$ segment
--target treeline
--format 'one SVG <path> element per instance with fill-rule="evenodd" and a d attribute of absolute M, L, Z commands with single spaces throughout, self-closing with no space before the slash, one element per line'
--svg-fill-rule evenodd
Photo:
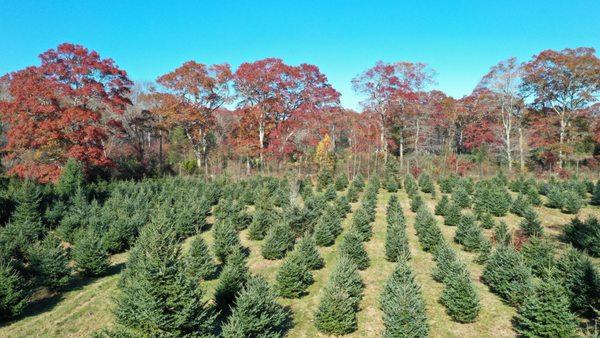
<path fill-rule="evenodd" d="M 133 83 L 115 62 L 81 46 L 65 43 L 40 55 L 41 63 L 0 77 L 0 113 L 3 124 L 4 166 L 8 173 L 35 179 L 42 182 L 56 181 L 70 157 L 83 162 L 87 174 L 97 177 L 136 178 L 173 173 L 196 173 L 217 174 L 227 170 L 237 175 L 259 169 L 264 172 L 290 168 L 302 172 L 311 172 L 329 157 L 349 175 L 369 172 L 393 158 L 404 172 L 428 169 L 433 172 L 485 172 L 488 165 L 504 167 L 506 171 L 557 171 L 567 175 L 567 169 L 597 169 L 600 147 L 600 105 L 596 102 L 600 91 L 600 62 L 593 48 L 542 51 L 525 62 L 511 58 L 491 67 L 471 94 L 461 98 L 453 98 L 433 88 L 434 72 L 424 64 L 407 62 L 378 63 L 354 78 L 353 87 L 363 100 L 360 113 L 340 106 L 340 96 L 317 66 L 308 64 L 288 65 L 276 57 L 243 63 L 236 70 L 226 63 L 211 65 L 190 61 L 149 83 Z"/>

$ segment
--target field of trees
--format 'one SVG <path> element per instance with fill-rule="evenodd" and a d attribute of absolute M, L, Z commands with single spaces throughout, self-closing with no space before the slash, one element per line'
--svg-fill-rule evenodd
<path fill-rule="evenodd" d="M 600 308 L 600 178 L 598 167 L 600 156 L 600 61 L 592 48 L 545 50 L 524 62 L 511 58 L 491 67 L 471 94 L 457 100 L 433 88 L 436 73 L 425 64 L 408 62 L 378 63 L 354 78 L 353 87 L 364 99 L 360 113 L 340 107 L 339 94 L 315 64 L 292 65 L 275 58 L 244 63 L 234 70 L 227 64 L 207 65 L 191 61 L 149 83 L 133 83 L 114 61 L 78 45 L 65 43 L 40 55 L 41 63 L 0 77 L 0 102 L 2 161 L 0 184 L 0 337 L 180 337 L 195 336 L 252 337 L 305 337 L 339 335 L 359 337 L 466 337 L 511 336 L 542 337 L 598 336 L 597 321 Z"/>

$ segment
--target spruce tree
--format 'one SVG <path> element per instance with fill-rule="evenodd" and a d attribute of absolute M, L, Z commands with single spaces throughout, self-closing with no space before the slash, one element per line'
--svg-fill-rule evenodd
<path fill-rule="evenodd" d="M 485 266 L 482 277 L 483 281 L 489 286 L 491 290 L 512 305 L 518 305 L 530 292 L 532 287 L 531 276 L 531 272 L 521 254 L 516 251 L 512 246 L 505 246 L 501 245 L 496 247 Z"/>
<path fill-rule="evenodd" d="M 383 318 L 385 329 L 383 333 L 383 337 L 427 337 L 429 330 L 426 314 L 425 305 L 420 286 L 416 281 L 412 272 L 404 260 L 400 260 L 392 274 L 387 280 L 381 295 L 380 302 L 380 306 L 383 312 Z"/>
<path fill-rule="evenodd" d="M 560 257 L 557 263 L 557 274 L 565 288 L 570 299 L 572 311 L 586 315 L 593 315 L 594 309 L 600 309 L 600 275 L 594 263 L 585 255 L 571 247 Z"/>
<path fill-rule="evenodd" d="M 283 337 L 290 327 L 291 321 L 291 317 L 288 311 L 281 305 L 277 303 L 274 292 L 263 277 L 251 277 L 236 298 L 236 305 L 228 319 L 222 330 L 222 336 L 227 338 L 250 337 Z"/>
<path fill-rule="evenodd" d="M 237 251 L 241 246 L 239 236 L 233 225 L 230 221 L 216 221 L 213 227 L 213 236 L 214 240 L 212 246 L 214 254 L 219 260 L 221 263 L 225 263 L 229 255 L 233 252 Z"/>
<path fill-rule="evenodd" d="M 192 241 L 189 249 L 186 253 L 184 259 L 187 273 L 189 275 L 197 280 L 205 280 L 213 278 L 216 272 L 216 266 L 208 246 L 204 240 L 199 234 Z"/>
<path fill-rule="evenodd" d="M 436 246 L 442 241 L 443 241 L 443 237 L 440 229 L 437 225 L 434 217 L 428 210 L 426 206 L 422 206 L 417 213 L 414 226 L 421 245 L 424 251 L 430 251 L 435 250 Z"/>
<path fill-rule="evenodd" d="M 317 223 L 315 227 L 314 234 L 316 244 L 320 246 L 331 246 L 335 241 L 336 236 L 330 228 L 328 223 L 324 220 L 324 216 L 322 216 Z"/>
<path fill-rule="evenodd" d="M 15 196 L 16 205 L 11 217 L 11 222 L 15 223 L 19 223 L 27 221 L 31 222 L 41 227 L 42 221 L 42 216 L 40 211 L 41 197 L 41 192 L 38 186 L 32 180 L 24 180 Z"/>
<path fill-rule="evenodd" d="M 488 260 L 491 255 L 492 251 L 492 247 L 491 243 L 489 239 L 485 238 L 486 239 L 482 242 L 481 247 L 479 250 L 479 254 L 475 259 L 474 261 L 478 264 L 483 264 L 487 263 Z"/>
<path fill-rule="evenodd" d="M 475 321 L 481 308 L 477 294 L 468 272 L 465 268 L 464 268 L 449 275 L 445 280 L 445 287 L 440 298 L 440 302 L 445 306 L 448 314 L 454 321 L 462 323 L 471 323 Z"/>
<path fill-rule="evenodd" d="M 508 229 L 508 225 L 503 221 L 499 221 L 494 228 L 494 241 L 500 245 L 509 245 L 512 241 L 512 237 Z"/>
<path fill-rule="evenodd" d="M 358 269 L 363 270 L 369 267 L 370 263 L 369 257 L 365 249 L 362 241 L 360 236 L 354 231 L 349 231 L 344 237 L 340 245 L 339 249 L 341 255 L 346 255 L 352 259 L 358 268 Z"/>
<path fill-rule="evenodd" d="M 342 288 L 347 291 L 355 309 L 358 309 L 359 303 L 362 298 L 362 292 L 364 288 L 364 285 L 360 277 L 357 266 L 351 258 L 344 254 L 340 254 L 336 263 L 332 271 L 329 275 L 328 283 L 336 285 L 336 287 Z"/>
<path fill-rule="evenodd" d="M 203 300 L 203 292 L 198 281 L 187 276 L 184 263 L 180 256 L 180 247 L 176 230 L 165 224 L 152 222 L 142 228 L 140 235 L 134 247 L 131 251 L 127 266 L 121 277 L 119 285 L 120 290 L 115 310 L 116 324 L 116 336 L 160 336 L 164 337 L 187 336 L 195 335 L 200 336 L 211 335 L 214 329 L 215 317 L 214 309 Z"/>
<path fill-rule="evenodd" d="M 267 234 L 261 248 L 261 252 L 263 257 L 270 260 L 274 260 L 283 258 L 287 251 L 291 250 L 294 246 L 295 236 L 287 222 L 281 221 L 271 227 Z"/>
<path fill-rule="evenodd" d="M 80 230 L 75 239 L 74 245 L 71 251 L 73 260 L 74 260 L 76 269 L 80 271 L 87 276 L 100 276 L 107 272 L 110 266 L 110 259 L 109 254 L 102 237 L 97 230 L 90 226 L 85 229 Z"/>
<path fill-rule="evenodd" d="M 291 252 L 284 260 L 277 273 L 276 280 L 276 288 L 279 295 L 285 298 L 298 298 L 306 294 L 306 290 L 314 281 L 310 269 L 299 252 Z"/>
<path fill-rule="evenodd" d="M 54 189 L 58 196 L 64 200 L 67 200 L 74 196 L 77 191 L 84 188 L 85 180 L 85 174 L 83 164 L 79 161 L 73 158 L 69 158 L 66 163 L 63 169 L 59 178 L 54 187 Z"/>
<path fill-rule="evenodd" d="M 306 233 L 298 242 L 295 247 L 294 252 L 297 252 L 300 257 L 304 263 L 309 269 L 314 270 L 321 269 L 324 265 L 324 261 L 316 247 L 316 245 L 314 237 Z"/>
<path fill-rule="evenodd" d="M 26 282 L 10 263 L 1 262 L 0 265 L 0 321 L 5 321 L 19 315 L 27 304 L 30 293 Z"/>
<path fill-rule="evenodd" d="M 244 286 L 250 276 L 245 255 L 239 248 L 230 255 L 219 276 L 218 284 L 215 289 L 215 301 L 218 308 L 222 313 L 228 313 L 235 300 L 236 295 Z"/>
<path fill-rule="evenodd" d="M 342 173 L 336 178 L 335 183 L 335 187 L 337 191 L 341 191 L 347 188 L 349 183 L 347 175 L 344 173 Z"/>
<path fill-rule="evenodd" d="M 525 236 L 530 237 L 538 237 L 543 235 L 543 227 L 540 220 L 539 221 L 538 215 L 533 209 L 529 208 L 525 212 L 523 216 L 524 218 L 519 225 Z"/>
<path fill-rule="evenodd" d="M 554 265 L 554 246 L 549 241 L 536 237 L 532 237 L 528 242 L 523 245 L 520 251 L 524 258 L 526 263 L 531 269 L 533 275 L 540 277 L 543 277 Z"/>
<path fill-rule="evenodd" d="M 483 229 L 493 229 L 495 226 L 495 222 L 492 215 L 488 213 L 484 213 L 479 215 L 480 224 Z"/>
<path fill-rule="evenodd" d="M 567 190 L 563 192 L 564 196 L 564 202 L 562 208 L 562 213 L 573 214 L 577 214 L 584 205 L 584 201 L 581 197 L 576 191 L 571 190 Z"/>
<path fill-rule="evenodd" d="M 461 220 L 457 229 L 455 237 L 455 241 L 463 245 L 464 250 L 468 252 L 477 251 L 481 249 L 486 239 L 481 228 L 475 224 L 475 216 L 471 215 L 464 215 Z"/>
<path fill-rule="evenodd" d="M 445 211 L 446 211 L 444 217 L 444 224 L 446 225 L 453 226 L 457 226 L 459 223 L 461 219 L 461 210 L 459 206 L 453 202 L 449 203 Z"/>
<path fill-rule="evenodd" d="M 577 328 L 577 321 L 574 315 L 569 310 L 570 303 L 568 297 L 562 285 L 554 278 L 547 278 L 536 286 L 533 294 L 527 296 L 522 304 L 518 309 L 516 317 L 516 331 L 524 337 L 570 337 L 574 336 Z"/>
<path fill-rule="evenodd" d="M 424 206 L 424 202 L 422 197 L 420 194 L 416 193 L 411 199 L 410 208 L 412 212 L 416 212 L 422 207 L 420 206 Z"/>
<path fill-rule="evenodd" d="M 445 242 L 441 242 L 436 248 L 434 258 L 436 265 L 432 272 L 432 276 L 435 281 L 442 283 L 448 278 L 457 267 L 460 267 L 457 259 L 456 254 L 452 248 Z"/>
<path fill-rule="evenodd" d="M 331 184 L 329 184 L 323 194 L 324 199 L 327 201 L 332 201 L 336 199 L 337 197 L 337 195 L 335 187 Z"/>
<path fill-rule="evenodd" d="M 442 197 L 436 205 L 434 213 L 437 215 L 444 216 L 446 213 L 447 208 L 449 204 L 449 200 L 447 196 L 448 195 L 443 195 Z"/>
<path fill-rule="evenodd" d="M 525 212 L 531 208 L 529 201 L 523 194 L 519 194 L 515 200 L 512 203 L 510 210 L 513 214 L 520 216 L 524 216 Z"/>
<path fill-rule="evenodd" d="M 338 213 L 338 216 L 342 219 L 351 211 L 351 207 L 350 203 L 345 195 L 341 195 L 337 200 L 337 201 L 334 206 Z"/>
<path fill-rule="evenodd" d="M 348 189 L 348 191 L 346 195 L 349 201 L 349 202 L 354 203 L 358 201 L 359 190 L 353 183 Z"/>
<path fill-rule="evenodd" d="M 571 220 L 571 222 L 564 227 L 564 233 L 566 240 L 570 242 L 576 248 L 587 251 L 588 254 L 594 257 L 600 257 L 600 230 L 600 222 L 595 216 L 589 216 L 588 220 L 582 221 L 577 217 Z"/>
<path fill-rule="evenodd" d="M 28 252 L 30 267 L 36 277 L 39 284 L 52 288 L 57 288 L 65 285 L 70 281 L 71 269 L 69 266 L 69 258 L 67 250 L 64 247 L 59 238 L 50 233 L 45 239 L 31 246 Z"/>
<path fill-rule="evenodd" d="M 426 173 L 424 173 L 419 176 L 419 178 L 418 182 L 422 192 L 435 194 L 435 186 L 433 181 L 430 176 Z"/>
<path fill-rule="evenodd" d="M 271 210 L 264 208 L 257 208 L 252 218 L 248 231 L 249 238 L 252 240 L 262 240 L 265 236 L 271 227 L 277 220 L 277 213 L 275 210 Z"/>

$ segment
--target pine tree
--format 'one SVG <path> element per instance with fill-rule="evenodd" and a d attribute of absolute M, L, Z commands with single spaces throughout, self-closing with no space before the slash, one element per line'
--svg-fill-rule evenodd
<path fill-rule="evenodd" d="M 386 282 L 380 298 L 380 306 L 383 312 L 383 319 L 385 327 L 383 334 L 384 337 L 427 337 L 429 330 L 426 314 L 425 304 L 419 284 L 416 282 L 413 274 L 406 262 L 401 260 L 396 267 L 392 274 Z"/>
<path fill-rule="evenodd" d="M 227 313 L 232 305 L 238 292 L 243 288 L 249 277 L 249 271 L 244 253 L 238 249 L 230 255 L 221 272 L 219 278 L 218 283 L 215 289 L 215 302 L 222 313 Z"/>
<path fill-rule="evenodd" d="M 215 256 L 219 259 L 221 263 L 225 263 L 229 255 L 233 252 L 237 251 L 241 246 L 239 236 L 233 225 L 230 221 L 216 221 L 213 227 L 213 236 L 214 240 L 212 248 Z"/>
<path fill-rule="evenodd" d="M 340 254 L 331 274 L 330 272 L 328 283 L 336 285 L 336 287 L 342 288 L 347 291 L 355 309 L 357 309 L 362 298 L 362 292 L 364 288 L 364 285 L 360 277 L 357 266 L 351 258 L 344 254 Z"/>
<path fill-rule="evenodd" d="M 511 246 L 497 246 L 485 266 L 482 277 L 483 281 L 489 286 L 491 290 L 512 305 L 518 305 L 530 292 L 532 287 L 531 280 L 531 271 L 527 266 L 522 256 Z"/>
<path fill-rule="evenodd" d="M 349 183 L 347 175 L 344 173 L 342 173 L 336 178 L 335 183 L 335 187 L 337 191 L 342 191 L 347 188 Z"/>
<path fill-rule="evenodd" d="M 100 276 L 107 272 L 110 266 L 110 259 L 108 251 L 103 242 L 103 239 L 97 230 L 89 226 L 85 229 L 80 230 L 75 240 L 74 245 L 71 251 L 73 260 L 74 260 L 76 269 L 80 271 L 87 276 Z"/>
<path fill-rule="evenodd" d="M 452 226 L 456 226 L 459 224 L 461 217 L 461 210 L 459 206 L 453 202 L 452 202 L 448 204 L 444 217 L 444 224 L 447 225 Z"/>
<path fill-rule="evenodd" d="M 475 216 L 471 215 L 464 215 L 461 219 L 455 235 L 455 241 L 463 245 L 464 250 L 468 252 L 477 251 L 481 249 L 486 239 L 481 228 L 475 224 Z"/>
<path fill-rule="evenodd" d="M 525 236 L 530 237 L 538 237 L 543 235 L 543 227 L 539 219 L 537 213 L 533 209 L 529 208 L 525 212 L 523 216 L 524 218 L 519 225 Z"/>
<path fill-rule="evenodd" d="M 0 321 L 5 321 L 20 314 L 28 302 L 30 293 L 26 282 L 17 271 L 13 268 L 11 264 L 2 262 L 0 265 Z"/>
<path fill-rule="evenodd" d="M 284 260 L 278 271 L 276 278 L 276 288 L 279 295 L 285 298 L 298 298 L 306 294 L 306 290 L 314 281 L 313 277 L 308 266 L 301 256 L 299 252 L 291 252 Z"/>
<path fill-rule="evenodd" d="M 350 203 L 345 195 L 341 195 L 338 199 L 334 206 L 338 213 L 338 216 L 342 219 L 351 211 L 351 207 Z"/>
<path fill-rule="evenodd" d="M 282 259 L 285 256 L 286 252 L 292 249 L 294 245 L 295 238 L 294 234 L 289 226 L 286 222 L 281 221 L 276 224 L 269 230 L 261 248 L 261 252 L 263 257 L 270 260 Z"/>
<path fill-rule="evenodd" d="M 314 237 L 306 233 L 298 242 L 295 247 L 294 252 L 297 252 L 306 266 L 312 270 L 316 270 L 322 268 L 324 265 L 324 261 L 316 247 L 316 245 Z"/>
<path fill-rule="evenodd" d="M 324 216 L 322 216 L 317 223 L 315 227 L 314 234 L 316 244 L 320 246 L 331 246 L 335 241 L 336 236 L 330 228 L 328 223 L 324 220 Z"/>
<path fill-rule="evenodd" d="M 209 335 L 214 331 L 215 315 L 214 310 L 203 300 L 203 292 L 198 282 L 186 275 L 184 262 L 180 258 L 180 247 L 176 230 L 165 224 L 152 222 L 142 228 L 140 235 L 130 254 L 126 269 L 121 275 L 120 290 L 115 310 L 117 336 L 152 336 L 173 337 L 178 336 Z M 123 331 L 130 334 L 118 334 Z"/>
<path fill-rule="evenodd" d="M 530 268 L 534 276 L 542 277 L 554 266 L 554 248 L 552 244 L 546 240 L 536 237 L 532 237 L 528 242 L 523 245 L 520 251 L 524 258 L 526 263 Z"/>
<path fill-rule="evenodd" d="M 277 220 L 278 216 L 276 210 L 271 210 L 264 208 L 257 208 L 252 218 L 248 231 L 249 238 L 252 240 L 262 240 L 265 236 L 271 227 Z"/>
<path fill-rule="evenodd" d="M 445 279 L 445 287 L 440 298 L 440 302 L 445 306 L 448 314 L 454 321 L 462 323 L 471 323 L 475 321 L 481 308 L 477 294 L 467 270 L 464 268 L 459 271 L 453 273 Z"/>
<path fill-rule="evenodd" d="M 595 186 L 590 203 L 592 205 L 600 206 L 600 181 L 599 179 Z"/>
<path fill-rule="evenodd" d="M 67 200 L 74 196 L 77 191 L 85 187 L 85 174 L 83 164 L 79 161 L 73 158 L 69 158 L 66 163 L 59 178 L 54 187 L 55 191 L 60 198 Z"/>
<path fill-rule="evenodd" d="M 211 279 L 216 274 L 216 266 L 208 246 L 204 240 L 199 234 L 192 241 L 189 249 L 186 253 L 184 258 L 187 274 L 197 280 L 204 280 Z"/>
<path fill-rule="evenodd" d="M 574 336 L 577 328 L 577 322 L 575 316 L 571 313 L 569 308 L 570 304 L 564 289 L 554 278 L 547 278 L 535 287 L 533 294 L 529 295 L 525 299 L 522 305 L 518 309 L 516 317 L 516 331 L 524 337 L 569 337 Z"/>
<path fill-rule="evenodd" d="M 433 181 L 429 175 L 425 173 L 424 173 L 419 176 L 419 178 L 418 182 L 422 192 L 435 194 L 435 186 Z"/>
<path fill-rule="evenodd" d="M 582 221 L 577 217 L 571 220 L 571 222 L 564 227 L 564 234 L 566 239 L 575 247 L 582 250 L 586 250 L 588 254 L 594 257 L 600 257 L 600 230 L 600 222 L 595 216 L 590 216 L 586 221 Z"/>
<path fill-rule="evenodd" d="M 66 285 L 70 279 L 71 269 L 69 266 L 69 258 L 68 253 L 61 243 L 60 239 L 53 234 L 49 234 L 46 238 L 30 247 L 28 254 L 31 269 L 34 273 L 39 284 L 53 288 L 57 288 Z"/>
<path fill-rule="evenodd" d="M 449 200 L 447 196 L 448 195 L 443 195 L 442 197 L 436 205 L 434 213 L 437 215 L 444 216 L 446 213 L 447 208 L 449 204 Z"/>
<path fill-rule="evenodd" d="M 372 234 L 372 227 L 371 225 L 372 219 L 370 214 L 366 207 L 362 206 L 357 209 L 353 216 L 352 223 L 352 230 L 356 232 L 357 235 L 359 235 L 362 241 L 367 241 L 371 238 Z"/>
<path fill-rule="evenodd" d="M 436 248 L 434 257 L 436 264 L 432 272 L 432 276 L 435 281 L 442 283 L 453 273 L 453 271 L 460 267 L 457 259 L 456 254 L 452 248 L 445 242 L 441 242 Z"/>
<path fill-rule="evenodd" d="M 427 207 L 424 206 L 419 209 L 415 218 L 415 224 L 414 226 L 421 245 L 424 251 L 430 251 L 435 250 L 436 246 L 442 241 L 443 241 L 443 237 L 441 231 L 437 225 L 434 216 L 428 211 Z"/>
<path fill-rule="evenodd" d="M 27 221 L 31 222 L 37 225 L 41 228 L 42 222 L 42 216 L 40 211 L 41 197 L 41 192 L 38 186 L 32 180 L 24 180 L 15 196 L 16 204 L 15 209 L 11 216 L 11 222 L 15 223 L 19 223 Z"/>
<path fill-rule="evenodd" d="M 460 207 L 461 209 L 468 208 L 471 206 L 471 199 L 468 192 L 467 192 L 465 188 L 461 186 L 456 186 L 452 191 L 452 201 Z"/>
<path fill-rule="evenodd" d="M 524 215 L 526 211 L 531 209 L 531 206 L 528 199 L 522 194 L 519 194 L 512 204 L 510 210 L 513 214 L 520 216 L 524 216 Z"/>
<path fill-rule="evenodd" d="M 479 250 L 479 254 L 475 259 L 474 261 L 478 264 L 483 264 L 487 263 L 492 252 L 492 246 L 490 241 L 486 237 L 485 239 L 481 245 L 481 247 Z"/>
<path fill-rule="evenodd" d="M 336 199 L 337 197 L 337 193 L 335 187 L 331 184 L 329 184 L 325 190 L 325 191 L 323 194 L 324 199 L 327 201 L 332 201 Z"/>
<path fill-rule="evenodd" d="M 349 201 L 349 202 L 354 203 L 358 201 L 359 190 L 353 183 L 348 189 L 347 195 L 346 195 Z"/>
<path fill-rule="evenodd" d="M 290 327 L 291 321 L 291 317 L 288 311 L 282 306 L 276 302 L 275 294 L 264 278 L 260 277 L 252 277 L 247 282 L 245 286 L 240 292 L 236 300 L 236 305 L 228 319 L 222 330 L 222 336 L 227 338 L 248 337 L 283 337 Z"/>
<path fill-rule="evenodd" d="M 339 249 L 341 254 L 346 255 L 351 258 L 360 270 L 363 270 L 369 267 L 370 263 L 369 257 L 363 245 L 360 235 L 353 231 L 349 231 L 344 237 L 340 245 Z"/>
<path fill-rule="evenodd" d="M 567 190 L 563 192 L 564 196 L 564 202 L 562 208 L 562 213 L 573 214 L 577 214 L 584 204 L 584 202 L 580 195 L 575 191 L 571 190 Z"/>

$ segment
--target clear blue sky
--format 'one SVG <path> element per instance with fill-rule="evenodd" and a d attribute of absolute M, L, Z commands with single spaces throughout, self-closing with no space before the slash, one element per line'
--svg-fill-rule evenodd
<path fill-rule="evenodd" d="M 26 1 L 0 0 L 0 75 L 39 62 L 36 55 L 63 42 L 77 43 L 98 51 L 103 57 L 111 57 L 135 80 L 152 80 L 191 59 L 204 63 L 229 62 L 234 68 L 242 62 L 268 57 L 279 57 L 291 64 L 306 62 L 318 65 L 342 95 L 342 103 L 348 108 L 357 108 L 358 99 L 351 89 L 350 79 L 378 61 L 418 61 L 427 63 L 437 71 L 437 88 L 457 98 L 469 93 L 480 79 L 494 63 L 512 56 L 527 59 L 541 50 L 585 46 L 600 48 L 600 0 L 540 1 L 526 0 L 398 1 L 224 1 Z"/>

